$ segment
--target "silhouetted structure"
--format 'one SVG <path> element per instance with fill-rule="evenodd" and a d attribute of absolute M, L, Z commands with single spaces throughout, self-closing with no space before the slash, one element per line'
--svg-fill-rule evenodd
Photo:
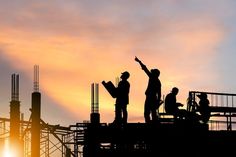
<path fill-rule="evenodd" d="M 95 83 L 94 82 L 91 86 L 91 110 L 90 119 L 91 123 L 95 124 L 99 124 L 100 122 L 99 106 L 99 84 Z"/>
<path fill-rule="evenodd" d="M 152 125 L 145 123 L 129 123 L 123 127 L 116 127 L 113 125 L 101 124 L 98 126 L 89 125 L 85 131 L 84 156 L 85 157 L 150 157 L 156 156 L 163 157 L 185 157 L 194 156 L 199 157 L 203 153 L 207 140 L 207 136 L 208 130 L 207 125 L 191 125 L 190 123 L 181 122 L 174 124 L 170 124 Z M 196 152 L 196 148 L 200 147 L 199 146 L 200 142 L 203 148 L 203 149 Z"/>
<path fill-rule="evenodd" d="M 35 65 L 34 68 L 34 91 L 32 94 L 32 107 L 31 112 L 32 110 L 31 118 L 32 116 L 31 136 L 31 156 L 34 157 L 40 157 L 40 134 L 41 126 L 40 122 L 41 118 L 41 94 L 39 91 L 39 66 Z"/>
<path fill-rule="evenodd" d="M 233 97 L 236 97 L 236 94 L 202 92 L 201 92 L 190 91 L 189 96 L 191 101 L 187 104 L 187 109 L 188 115 L 192 115 L 193 110 L 197 97 L 200 93 L 211 95 L 210 105 L 211 117 L 219 116 L 219 117 L 227 117 L 227 130 L 210 130 L 208 123 L 192 123 L 191 118 L 183 119 L 179 119 L 175 121 L 173 119 L 166 121 L 168 119 L 162 118 L 159 119 L 160 123 L 155 124 L 141 123 L 129 123 L 124 126 L 117 126 L 105 123 L 101 123 L 98 125 L 87 124 L 84 134 L 84 157 L 139 157 L 152 157 L 156 156 L 161 157 L 198 157 L 202 156 L 215 157 L 220 157 L 224 156 L 228 157 L 232 157 L 236 156 L 236 151 L 234 151 L 236 136 L 236 132 L 228 129 L 234 123 L 228 119 L 235 117 L 236 109 Z M 211 123 L 211 128 L 214 121 L 208 121 Z M 223 98 L 218 98 L 218 96 L 225 97 Z M 219 122 L 224 123 L 218 120 L 216 124 Z M 215 129 L 219 126 L 217 125 Z"/>
<path fill-rule="evenodd" d="M 197 105 L 198 99 L 197 95 L 203 93 L 207 94 L 209 98 L 209 102 L 210 118 L 215 118 L 215 117 L 220 119 L 222 118 L 226 118 L 226 126 L 228 131 L 231 131 L 232 129 L 232 121 L 236 116 L 236 98 L 236 94 L 224 93 L 207 92 L 197 91 L 190 91 L 189 94 L 188 100 L 187 111 L 192 113 L 197 111 L 198 107 Z"/>
<path fill-rule="evenodd" d="M 20 118 L 19 83 L 19 75 L 13 74 L 12 79 L 10 110 L 10 118 L 0 118 L 0 150 L 3 149 L 3 139 L 8 137 L 8 133 L 10 136 L 10 141 L 11 147 L 18 145 L 26 146 L 27 139 L 31 136 L 31 153 L 25 151 L 24 156 L 38 157 L 41 156 L 50 157 L 53 150 L 49 145 L 52 141 L 49 138 L 51 134 L 61 144 L 60 146 L 54 145 L 57 150 L 61 149 L 61 157 L 67 157 L 71 156 L 76 157 L 83 155 L 83 157 L 174 157 L 207 157 L 235 157 L 236 132 L 234 124 L 236 124 L 236 94 L 207 92 L 197 91 L 190 91 L 187 106 L 187 116 L 190 116 L 199 111 L 197 102 L 201 105 L 207 105 L 207 121 L 192 122 L 190 118 L 173 120 L 173 117 L 169 118 L 160 117 L 159 123 L 128 123 L 125 125 L 115 125 L 104 123 L 100 123 L 99 106 L 99 88 L 98 84 L 92 84 L 91 89 L 91 121 L 86 121 L 65 127 L 58 125 L 50 125 L 44 122 L 40 117 L 41 107 L 41 95 L 39 92 L 39 69 L 37 65 L 34 68 L 34 91 L 32 94 L 32 121 L 25 121 Z M 10 123 L 10 133 L 6 127 L 6 122 Z M 27 131 L 31 133 L 29 137 L 27 137 Z M 221 129 L 226 125 L 226 130 Z M 205 102 L 201 103 L 202 97 Z M 21 153 L 16 156 L 21 156 Z"/>
<path fill-rule="evenodd" d="M 19 88 L 19 75 L 15 74 L 11 75 L 11 91 L 10 114 L 10 118 L 0 118 L 0 156 L 3 155 L 3 150 L 6 153 L 12 153 L 11 156 L 23 157 L 30 157 L 41 156 L 50 157 L 57 151 L 61 151 L 62 156 L 69 156 L 78 157 L 78 154 L 81 153 L 78 149 L 78 142 L 77 144 L 78 137 L 75 137 L 79 130 L 74 130 L 69 127 L 62 127 L 58 125 L 50 125 L 45 123 L 40 117 L 40 106 L 41 104 L 40 99 L 41 95 L 39 92 L 39 70 L 38 66 L 34 66 L 34 91 L 32 94 L 32 109 L 31 107 L 32 114 L 29 121 L 24 121 L 23 112 L 21 115 L 20 113 Z M 10 146 L 8 151 L 8 137 L 10 137 Z M 69 149 L 68 145 L 72 145 L 74 148 L 73 150 Z M 57 144 L 53 143 L 57 140 Z M 61 146 L 58 145 L 61 144 Z"/>
<path fill-rule="evenodd" d="M 23 152 L 20 140 L 20 109 L 19 92 L 19 75 L 17 74 L 12 74 L 11 79 L 11 86 L 12 84 L 11 93 L 10 111 L 10 148 L 11 148 L 13 152 L 17 153 L 20 156 L 18 157 L 22 156 L 22 152 Z"/>
<path fill-rule="evenodd" d="M 136 57 L 135 56 L 135 61 L 137 61 L 140 65 L 149 78 L 148 84 L 147 88 L 145 92 L 146 98 L 144 106 L 144 115 L 145 121 L 146 123 L 150 123 L 151 119 L 150 120 L 150 115 L 151 113 L 152 121 L 156 121 L 157 119 L 157 110 L 161 104 L 161 83 L 159 79 L 160 71 L 157 69 L 152 69 L 149 71 L 147 67 Z"/>

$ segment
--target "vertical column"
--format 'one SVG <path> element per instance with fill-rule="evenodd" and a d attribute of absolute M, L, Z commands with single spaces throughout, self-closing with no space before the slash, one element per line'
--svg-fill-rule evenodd
<path fill-rule="evenodd" d="M 11 93 L 10 110 L 10 148 L 14 154 L 21 154 L 20 151 L 20 109 L 19 92 L 19 75 L 17 74 L 12 74 L 11 79 Z"/>
<path fill-rule="evenodd" d="M 39 91 L 39 67 L 40 66 L 36 65 L 34 67 L 34 91 L 32 94 L 32 117 L 31 134 L 31 156 L 34 157 L 40 157 L 40 128 L 41 110 L 41 94 Z"/>
<path fill-rule="evenodd" d="M 93 83 L 91 85 L 91 110 L 90 119 L 91 123 L 98 124 L 100 123 L 99 105 L 99 85 L 96 83 L 97 84 Z"/>
<path fill-rule="evenodd" d="M 99 85 L 97 82 L 95 85 L 95 98 L 94 107 L 94 111 L 95 113 L 99 113 Z"/>

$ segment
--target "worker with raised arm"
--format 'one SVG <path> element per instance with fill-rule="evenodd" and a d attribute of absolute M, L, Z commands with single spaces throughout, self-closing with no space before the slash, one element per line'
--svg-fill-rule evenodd
<path fill-rule="evenodd" d="M 161 83 L 159 79 L 160 71 L 157 69 L 152 69 L 149 71 L 147 67 L 142 63 L 143 62 L 136 57 L 135 56 L 135 61 L 137 61 L 140 65 L 149 78 L 148 84 L 147 88 L 145 92 L 146 97 L 144 107 L 144 118 L 146 123 L 150 123 L 152 121 L 154 122 L 158 120 L 157 114 L 157 110 L 159 107 L 161 103 Z M 150 115 L 151 113 L 151 117 Z"/>

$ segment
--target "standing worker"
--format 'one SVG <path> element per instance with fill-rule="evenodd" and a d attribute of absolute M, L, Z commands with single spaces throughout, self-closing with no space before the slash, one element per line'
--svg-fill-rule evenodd
<path fill-rule="evenodd" d="M 115 87 L 111 81 L 108 82 L 102 81 L 102 83 L 104 86 L 106 88 L 113 98 L 116 98 L 115 109 L 115 118 L 113 123 L 116 124 L 120 125 L 121 124 L 126 124 L 127 122 L 128 117 L 127 106 L 129 103 L 129 99 L 130 83 L 127 81 L 130 76 L 129 72 L 126 71 L 122 73 L 120 77 L 121 79 L 121 81 L 119 82 L 117 87 Z"/>
<path fill-rule="evenodd" d="M 144 106 L 144 116 L 146 124 L 151 122 L 150 114 L 151 114 L 152 120 L 153 122 L 157 121 L 158 117 L 157 116 L 157 111 L 156 111 L 159 107 L 161 103 L 161 83 L 159 79 L 160 71 L 157 69 L 152 69 L 149 71 L 147 67 L 136 57 L 135 56 L 135 61 L 137 61 L 140 65 L 149 78 L 148 84 L 147 88 L 145 92 L 146 98 Z"/>
<path fill-rule="evenodd" d="M 122 73 L 120 77 L 121 79 L 121 80 L 118 85 L 117 90 L 117 95 L 115 107 L 115 123 L 116 121 L 119 125 L 121 123 L 126 124 L 127 122 L 128 117 L 127 106 L 129 103 L 129 97 L 130 85 L 128 81 L 127 80 L 130 76 L 129 72 L 126 71 Z"/>

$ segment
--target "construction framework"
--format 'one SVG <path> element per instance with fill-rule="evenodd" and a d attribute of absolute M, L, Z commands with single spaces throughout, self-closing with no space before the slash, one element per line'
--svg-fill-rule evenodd
<path fill-rule="evenodd" d="M 199 102 L 197 95 L 204 93 L 208 96 L 210 102 L 211 118 L 208 124 L 193 121 L 169 118 L 161 117 L 158 123 L 153 123 L 149 124 L 143 123 L 130 123 L 123 125 L 109 124 L 100 122 L 99 105 L 99 83 L 91 83 L 91 107 L 90 120 L 85 121 L 67 126 L 54 125 L 46 123 L 41 117 L 41 95 L 39 87 L 39 68 L 36 64 L 34 67 L 34 77 L 32 97 L 31 115 L 28 121 L 24 119 L 24 114 L 20 112 L 19 85 L 19 75 L 14 73 L 11 77 L 11 84 L 10 118 L 0 118 L 0 153 L 6 149 L 5 147 L 9 145 L 10 149 L 18 148 L 18 157 L 110 157 L 134 157 L 147 157 L 158 156 L 162 157 L 169 156 L 179 156 L 183 157 L 192 156 L 200 157 L 204 152 L 206 156 L 219 156 L 223 154 L 226 156 L 236 156 L 234 149 L 236 138 L 235 123 L 236 125 L 236 94 L 207 92 L 199 91 L 190 91 L 188 97 L 187 112 L 196 112 L 196 106 Z M 202 148 L 196 152 L 199 143 L 202 143 Z M 183 144 L 186 151 L 181 151 Z M 168 147 L 171 142 L 174 148 Z M 187 152 L 194 152 L 192 155 Z"/>

